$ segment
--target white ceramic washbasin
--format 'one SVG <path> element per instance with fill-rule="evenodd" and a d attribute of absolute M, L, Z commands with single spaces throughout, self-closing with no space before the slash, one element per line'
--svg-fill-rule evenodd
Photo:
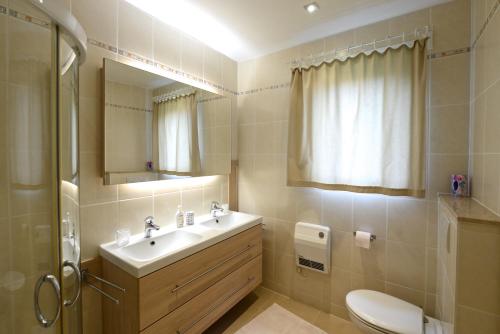
<path fill-rule="evenodd" d="M 262 217 L 236 212 L 230 212 L 214 219 L 208 215 L 196 217 L 194 225 L 177 228 L 172 225 L 161 227 L 159 231 L 153 231 L 153 237 L 144 239 L 144 232 L 131 236 L 129 244 L 121 247 L 114 242 L 102 244 L 99 251 L 102 257 L 134 276 L 140 278 L 184 258 L 257 225 L 262 223 Z"/>
<path fill-rule="evenodd" d="M 242 213 L 237 212 L 233 212 L 229 214 L 225 214 L 200 222 L 199 224 L 205 227 L 213 229 L 222 230 L 226 230 L 234 228 L 244 224 L 254 219 L 254 216 Z"/>
<path fill-rule="evenodd" d="M 154 238 L 146 238 L 134 244 L 126 246 L 122 248 L 122 253 L 127 256 L 137 261 L 149 261 L 164 255 L 186 247 L 199 241 L 202 237 L 201 235 L 181 230 L 176 230 Z"/>

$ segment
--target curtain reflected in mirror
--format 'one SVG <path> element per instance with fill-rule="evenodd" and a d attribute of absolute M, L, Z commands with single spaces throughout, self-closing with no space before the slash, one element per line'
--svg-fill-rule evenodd
<path fill-rule="evenodd" d="M 198 139 L 198 128 L 196 100 L 196 93 L 193 92 L 187 95 L 175 95 L 155 102 L 153 113 L 153 133 L 154 153 L 158 155 L 153 162 L 157 162 L 157 168 L 159 172 L 167 174 L 196 176 L 200 174 L 200 157 Z"/>

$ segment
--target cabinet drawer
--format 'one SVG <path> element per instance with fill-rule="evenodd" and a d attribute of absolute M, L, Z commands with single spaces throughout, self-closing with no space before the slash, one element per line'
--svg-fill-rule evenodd
<path fill-rule="evenodd" d="M 200 333 L 207 328 L 231 307 L 245 296 L 261 283 L 262 277 L 262 256 L 259 255 L 203 292 L 141 332 L 141 334 L 191 334 Z"/>
<path fill-rule="evenodd" d="M 189 257 L 172 264 L 139 280 L 139 298 L 140 330 L 145 328 L 185 303 L 261 253 L 262 249 L 261 235 L 262 231 L 261 226 L 259 225 L 192 255 Z"/>

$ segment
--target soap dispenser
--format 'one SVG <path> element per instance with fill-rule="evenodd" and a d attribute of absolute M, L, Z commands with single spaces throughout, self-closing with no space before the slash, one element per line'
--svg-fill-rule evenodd
<path fill-rule="evenodd" d="M 182 228 L 184 224 L 184 214 L 182 210 L 182 206 L 180 205 L 178 205 L 176 215 L 176 220 L 177 228 Z"/>

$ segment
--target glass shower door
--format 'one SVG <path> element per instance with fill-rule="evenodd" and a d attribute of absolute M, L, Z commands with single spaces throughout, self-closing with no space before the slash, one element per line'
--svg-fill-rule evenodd
<path fill-rule="evenodd" d="M 66 41 L 64 33 L 58 36 L 59 42 L 59 147 L 60 199 L 60 224 L 61 238 L 60 236 L 62 265 L 61 276 L 62 294 L 63 304 L 62 317 L 63 333 L 76 334 L 81 333 L 81 300 L 80 296 L 81 286 L 80 263 L 80 237 L 79 214 L 79 174 L 78 151 L 78 74 L 79 66 L 77 54 Z"/>
<path fill-rule="evenodd" d="M 7 2 L 0 1 L 0 333 L 33 334 L 81 333 L 80 267 L 78 137 L 78 75 L 79 57 L 66 41 L 65 36 L 51 19 L 27 1 L 11 0 Z"/>
<path fill-rule="evenodd" d="M 58 283 L 59 275 L 58 214 L 57 209 L 58 193 L 56 149 L 57 134 L 56 127 L 56 112 L 53 102 L 53 28 L 48 17 L 24 2 L 10 0 L 7 5 L 0 1 L 0 333 L 59 333 L 60 324 L 57 319 L 60 294 Z M 36 303 L 46 325 L 51 327 L 41 327 L 34 313 L 34 291 L 38 287 Z"/>

